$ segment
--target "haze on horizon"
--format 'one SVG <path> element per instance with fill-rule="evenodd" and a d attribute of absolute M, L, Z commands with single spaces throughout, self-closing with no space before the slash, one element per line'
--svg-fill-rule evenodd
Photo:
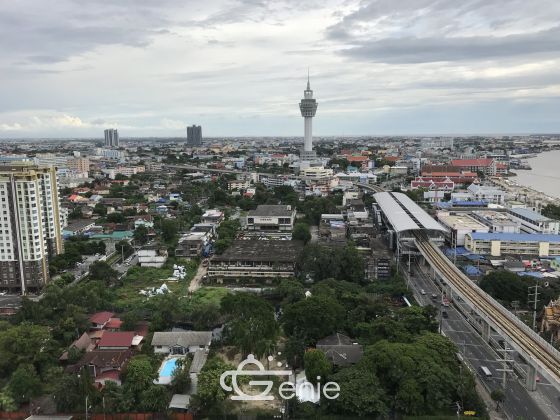
<path fill-rule="evenodd" d="M 204 2 L 177 0 L 136 0 L 110 1 L 61 0 L 54 2 L 24 0 L 0 4 L 0 43 L 3 53 L 0 60 L 0 138 L 59 137 L 101 137 L 104 128 L 117 127 L 122 137 L 147 136 L 185 137 L 185 125 L 202 124 L 204 136 L 295 136 L 304 133 L 298 105 L 306 83 L 307 66 L 311 68 L 311 86 L 319 103 L 313 134 L 322 135 L 560 132 L 560 82 L 560 2 L 549 0 L 534 2 L 515 0 L 466 0 L 460 3 L 450 0 L 306 0 L 208 0 Z"/>

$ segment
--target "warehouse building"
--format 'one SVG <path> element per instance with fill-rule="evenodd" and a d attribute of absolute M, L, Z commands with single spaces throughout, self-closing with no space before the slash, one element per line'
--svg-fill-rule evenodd
<path fill-rule="evenodd" d="M 469 251 L 476 254 L 482 254 L 494 256 L 511 255 L 522 255 L 546 257 L 560 256 L 560 235 L 542 234 L 529 234 L 521 233 L 517 234 L 509 233 L 479 233 L 475 232 L 466 234 L 465 239 L 465 248 Z"/>
<path fill-rule="evenodd" d="M 489 210 L 475 210 L 471 213 L 473 217 L 480 222 L 488 226 L 490 232 L 501 233 L 520 233 L 520 223 L 513 220 L 510 217 L 507 212 L 493 210 L 487 209 Z"/>

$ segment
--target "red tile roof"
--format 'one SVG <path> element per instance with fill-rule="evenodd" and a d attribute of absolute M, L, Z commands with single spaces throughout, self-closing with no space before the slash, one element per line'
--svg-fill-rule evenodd
<path fill-rule="evenodd" d="M 111 348 L 120 347 L 131 347 L 134 336 L 134 332 L 112 332 L 106 331 L 103 335 L 101 339 L 98 344 L 98 348 L 107 347 L 113 347 Z"/>
<path fill-rule="evenodd" d="M 452 164 L 453 166 L 464 167 L 471 167 L 475 166 L 484 167 L 492 165 L 493 159 L 487 158 L 481 158 L 479 159 L 458 159 L 452 160 Z"/>
<path fill-rule="evenodd" d="M 112 312 L 104 311 L 103 312 L 99 312 L 92 315 L 91 315 L 89 319 L 91 323 L 98 324 L 104 324 L 109 321 L 110 318 L 114 315 Z"/>
<path fill-rule="evenodd" d="M 120 329 L 121 326 L 123 322 L 121 319 L 117 318 L 112 318 L 105 324 L 105 328 L 108 329 Z"/>

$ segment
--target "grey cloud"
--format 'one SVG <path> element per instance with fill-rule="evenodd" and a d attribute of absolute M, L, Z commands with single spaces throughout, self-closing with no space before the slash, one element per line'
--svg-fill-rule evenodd
<path fill-rule="evenodd" d="M 534 33 L 513 35 L 498 37 L 436 37 L 418 38 L 414 37 L 390 38 L 368 41 L 358 41 L 354 47 L 341 49 L 341 53 L 352 58 L 364 59 L 369 61 L 389 63 L 421 63 L 447 61 L 490 59 L 542 53 L 558 53 L 560 49 L 560 26 L 547 30 Z"/>

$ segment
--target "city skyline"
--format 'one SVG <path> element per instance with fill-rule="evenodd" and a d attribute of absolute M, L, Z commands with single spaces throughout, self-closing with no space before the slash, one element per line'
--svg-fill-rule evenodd
<path fill-rule="evenodd" d="M 538 8 L 520 1 L 461 2 L 424 0 L 397 4 L 387 1 L 360 2 L 351 0 L 301 3 L 289 1 L 213 1 L 191 6 L 176 0 L 165 0 L 162 4 L 144 1 L 127 4 L 81 4 L 75 0 L 62 1 L 53 6 L 30 0 L 2 5 L 0 32 L 6 53 L 0 60 L 2 71 L 0 93 L 5 99 L 0 110 L 0 138 L 61 137 L 98 137 L 100 130 L 108 126 L 117 128 L 123 137 L 184 137 L 185 126 L 192 120 L 205 127 L 208 137 L 239 136 L 301 136 L 301 119 L 296 108 L 309 65 L 314 88 L 321 93 L 321 112 L 315 124 L 315 135 L 396 135 L 560 132 L 556 111 L 560 105 L 560 77 L 557 73 L 560 47 L 560 4 L 544 0 Z M 128 20 L 119 19 L 126 12 Z"/>

